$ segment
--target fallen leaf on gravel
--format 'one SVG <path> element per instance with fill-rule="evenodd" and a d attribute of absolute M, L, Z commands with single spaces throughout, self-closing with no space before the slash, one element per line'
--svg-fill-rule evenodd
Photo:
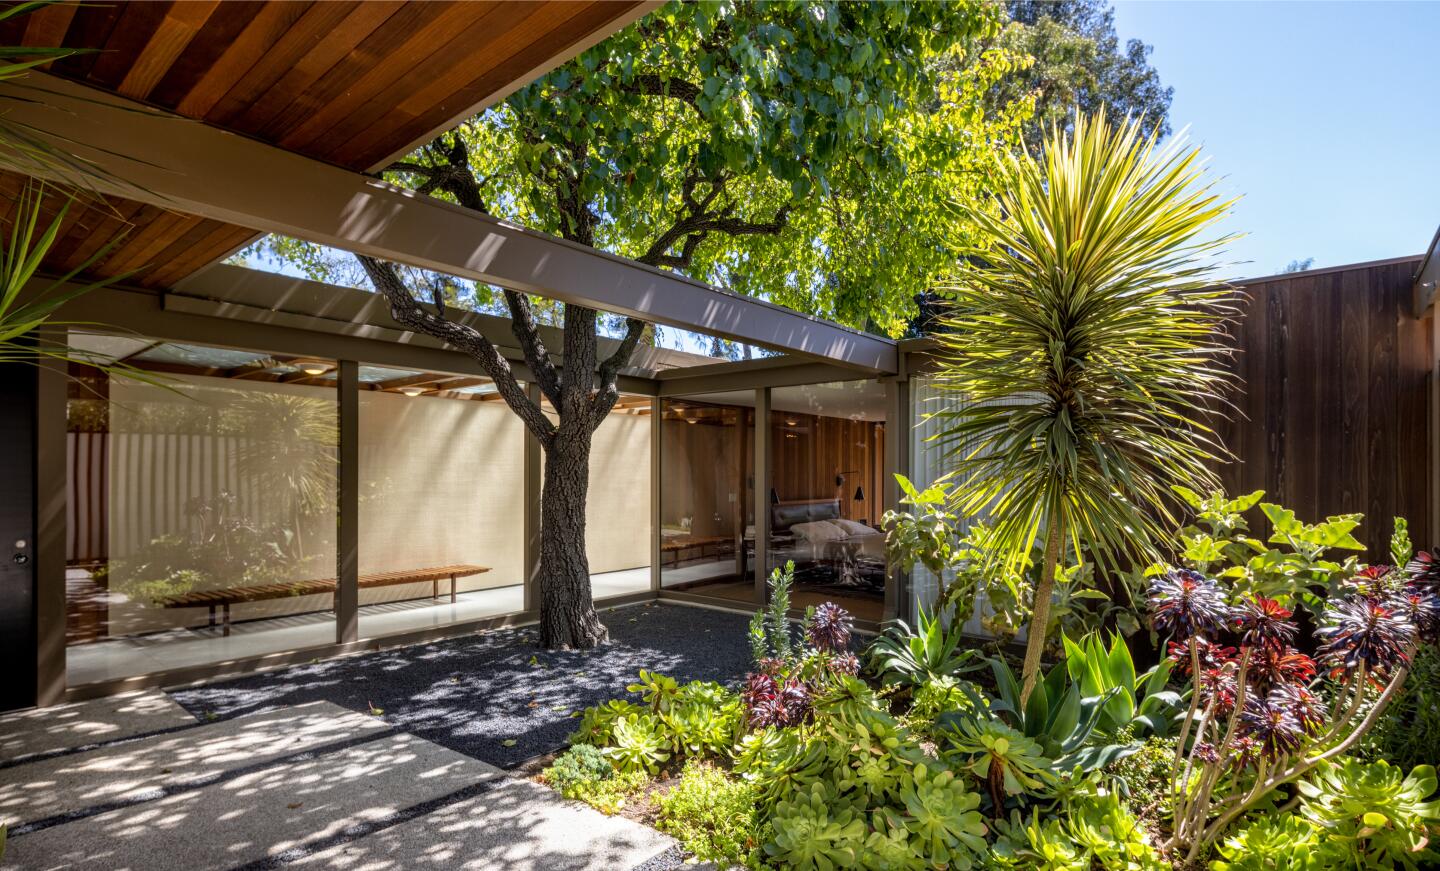
<path fill-rule="evenodd" d="M 303 802 L 294 802 L 286 805 L 287 809 L 291 809 L 291 810 L 300 808 L 303 804 Z"/>
<path fill-rule="evenodd" d="M 509 747 L 514 747 L 517 743 L 517 739 L 506 739 L 501 742 L 502 746 Z"/>

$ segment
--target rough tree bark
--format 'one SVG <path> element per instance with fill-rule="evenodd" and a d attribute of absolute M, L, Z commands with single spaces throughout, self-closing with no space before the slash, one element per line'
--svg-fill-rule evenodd
<path fill-rule="evenodd" d="M 356 255 L 377 291 L 386 296 L 396 321 L 464 350 L 480 364 L 508 406 L 519 416 L 543 449 L 544 467 L 541 512 L 539 584 L 541 643 L 548 648 L 589 648 L 605 642 L 609 634 L 594 610 L 585 540 L 588 468 L 592 436 L 618 400 L 617 375 L 629 362 L 646 326 L 641 320 L 626 319 L 626 334 L 609 358 L 598 360 L 596 311 L 568 303 L 564 308 L 563 338 L 564 367 L 555 365 L 540 335 L 528 297 L 508 290 L 503 294 L 511 316 L 511 329 L 533 378 L 555 413 L 555 421 L 525 393 L 505 356 L 479 331 L 448 317 L 443 299 L 436 292 L 430 309 L 419 303 L 392 263 Z M 686 177 L 679 213 L 674 222 L 637 261 L 647 265 L 682 269 L 690 266 L 695 250 L 710 233 L 735 235 L 779 233 L 787 223 L 790 207 L 781 207 L 770 221 L 751 222 L 735 217 L 736 204 L 726 196 L 727 176 L 706 179 L 693 170 Z M 442 190 L 464 207 L 486 213 L 481 184 L 470 169 L 468 149 L 459 135 L 427 147 L 435 165 L 401 161 L 390 168 L 418 177 L 417 191 L 427 194 Z M 564 215 L 565 238 L 592 247 L 596 214 L 579 194 L 579 188 L 562 177 L 555 187 L 556 209 Z M 581 148 L 573 153 L 577 165 L 589 158 Z"/>

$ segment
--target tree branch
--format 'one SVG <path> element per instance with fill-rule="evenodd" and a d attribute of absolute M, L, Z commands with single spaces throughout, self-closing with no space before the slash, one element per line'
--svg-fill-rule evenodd
<path fill-rule="evenodd" d="M 619 370 L 627 365 L 646 327 L 646 322 L 633 318 L 627 318 L 627 331 L 618 348 L 600 364 L 597 391 L 592 401 L 592 430 L 600 425 L 613 407 L 619 396 L 617 383 Z"/>
<path fill-rule="evenodd" d="M 736 236 L 745 235 L 776 235 L 784 229 L 793 208 L 790 204 L 782 205 L 769 221 L 751 221 L 734 217 L 735 203 L 729 202 L 716 206 L 732 177 L 724 172 L 709 179 L 703 178 L 695 167 L 691 167 L 683 180 L 681 190 L 682 214 L 636 261 L 647 265 L 684 269 L 692 264 L 695 252 L 708 235 L 713 232 Z M 696 191 L 702 180 L 710 185 L 704 195 L 697 198 Z M 676 244 L 682 245 L 679 255 L 671 253 Z"/>
<path fill-rule="evenodd" d="M 635 77 L 632 83 L 621 88 L 626 92 L 639 95 L 672 98 L 699 112 L 698 101 L 702 89 L 687 80 L 676 78 L 664 78 L 655 74 L 640 74 Z"/>
<path fill-rule="evenodd" d="M 479 363 L 496 385 L 497 391 L 543 445 L 549 445 L 556 428 L 537 405 L 531 401 L 516 379 L 509 362 L 485 336 L 473 328 L 428 312 L 421 307 L 399 276 L 394 264 L 364 255 L 356 255 L 372 284 L 390 302 L 392 316 L 401 324 L 461 348 Z"/>
<path fill-rule="evenodd" d="M 511 315 L 511 329 L 519 344 L 524 357 L 545 397 L 558 409 L 560 403 L 561 380 L 540 336 L 529 299 L 524 294 L 506 289 L 504 296 Z"/>

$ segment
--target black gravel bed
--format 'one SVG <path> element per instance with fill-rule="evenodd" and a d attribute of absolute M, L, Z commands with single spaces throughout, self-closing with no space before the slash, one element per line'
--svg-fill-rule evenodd
<path fill-rule="evenodd" d="M 606 646 L 590 651 L 545 651 L 538 648 L 536 627 L 501 629 L 442 641 L 316 662 L 220 683 L 174 691 L 170 696 L 204 722 L 322 700 L 361 712 L 377 709 L 389 725 L 502 768 L 511 768 L 537 756 L 562 749 L 581 709 L 622 696 L 640 669 L 657 671 L 683 681 L 703 679 L 738 687 L 749 667 L 746 615 L 675 604 L 648 603 L 601 613 L 612 639 Z"/>

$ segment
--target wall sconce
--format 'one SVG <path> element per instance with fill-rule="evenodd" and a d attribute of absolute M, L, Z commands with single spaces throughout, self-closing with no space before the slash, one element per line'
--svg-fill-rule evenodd
<path fill-rule="evenodd" d="M 304 361 L 297 364 L 301 372 L 309 376 L 318 376 L 323 374 L 330 370 L 330 364 L 320 361 Z"/>
<path fill-rule="evenodd" d="M 400 392 L 406 396 L 411 397 L 415 397 L 420 395 L 425 392 L 425 388 L 420 386 L 408 386 L 400 388 Z"/>
<path fill-rule="evenodd" d="M 854 501 L 861 502 L 865 501 L 865 497 L 863 489 L 863 486 L 857 486 L 854 496 Z"/>

